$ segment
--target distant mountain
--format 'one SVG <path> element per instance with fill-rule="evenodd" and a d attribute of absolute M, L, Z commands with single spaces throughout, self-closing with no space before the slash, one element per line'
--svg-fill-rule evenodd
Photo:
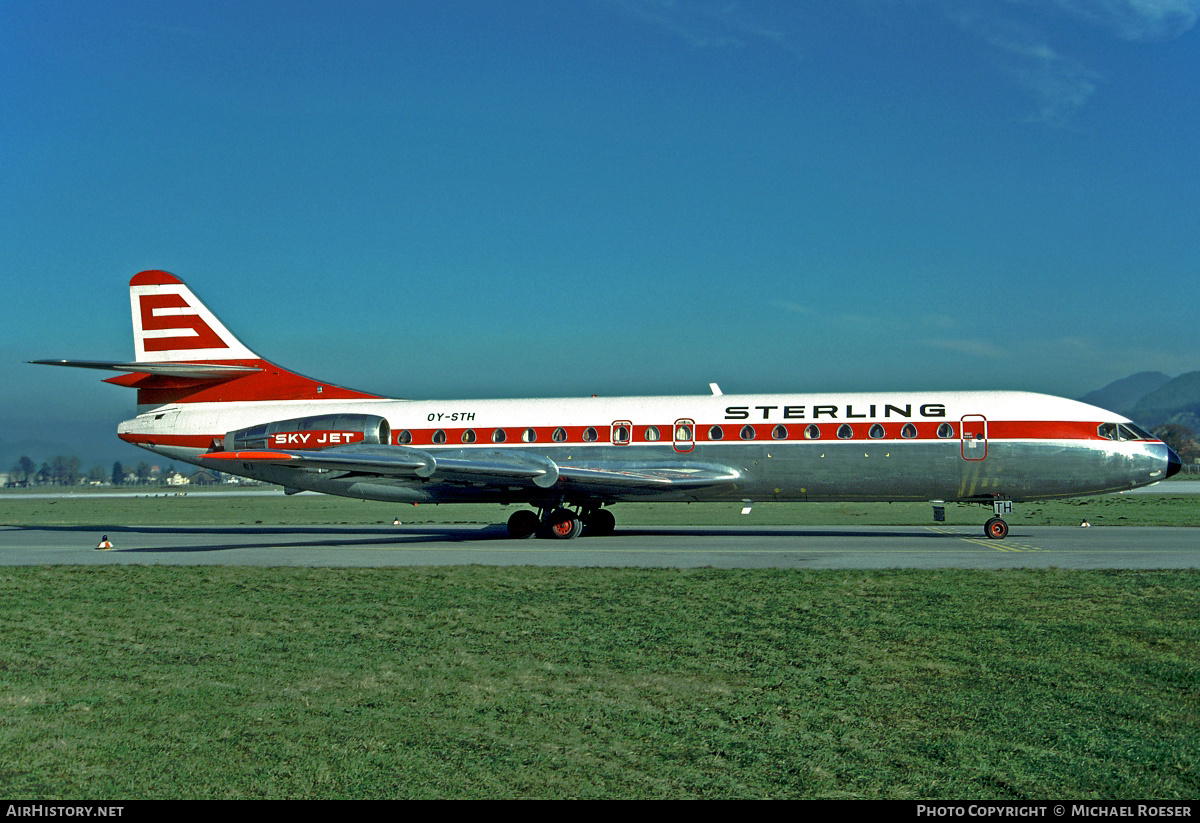
<path fill-rule="evenodd" d="M 1083 402 L 1125 415 L 1135 407 L 1141 399 L 1171 382 L 1172 378 L 1160 372 L 1141 372 L 1116 381 L 1079 399 Z"/>
<path fill-rule="evenodd" d="M 1128 414 L 1131 419 L 1143 421 L 1145 425 L 1156 426 L 1168 423 L 1176 423 L 1186 426 L 1195 432 L 1200 430 L 1200 371 L 1194 371 L 1179 376 L 1141 398 Z"/>
<path fill-rule="evenodd" d="M 1174 378 L 1158 372 L 1142 372 L 1114 382 L 1079 399 L 1084 402 L 1125 415 L 1144 427 L 1153 428 L 1170 423 L 1181 424 L 1200 434 L 1200 371 L 1192 371 Z"/>

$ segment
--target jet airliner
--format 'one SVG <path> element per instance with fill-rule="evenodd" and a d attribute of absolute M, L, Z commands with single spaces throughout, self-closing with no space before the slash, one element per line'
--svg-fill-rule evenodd
<path fill-rule="evenodd" d="M 138 414 L 117 427 L 120 439 L 176 460 L 280 485 L 289 493 L 308 491 L 374 500 L 413 503 L 485 502 L 522 505 L 507 521 L 511 537 L 605 535 L 616 528 L 610 506 L 623 501 L 730 501 L 749 507 L 753 501 L 921 501 L 981 503 L 993 508 L 983 529 L 988 538 L 1004 538 L 1012 503 L 1124 491 L 1166 479 L 1181 469 L 1179 457 L 1162 441 L 1122 416 L 1076 401 L 1028 392 L 966 391 L 726 395 L 713 383 L 709 395 L 559 399 L 409 400 L 387 398 L 300 376 L 262 358 L 237 339 L 181 279 L 162 271 L 143 271 L 129 281 L 135 357 L 129 362 L 60 360 L 35 363 L 123 372 L 105 382 L 136 389 Z"/>

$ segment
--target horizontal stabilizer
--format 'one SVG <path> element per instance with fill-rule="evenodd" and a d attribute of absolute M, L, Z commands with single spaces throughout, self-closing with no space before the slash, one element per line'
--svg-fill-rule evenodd
<path fill-rule="evenodd" d="M 36 360 L 28 362 L 35 364 L 61 366 L 189 378 L 196 379 L 215 379 L 232 377 L 263 370 L 255 366 L 205 363 L 163 362 L 156 363 L 67 360 Z"/>

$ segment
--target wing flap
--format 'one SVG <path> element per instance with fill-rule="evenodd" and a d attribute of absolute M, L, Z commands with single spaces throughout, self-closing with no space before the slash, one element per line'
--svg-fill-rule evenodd
<path fill-rule="evenodd" d="M 346 446 L 313 451 L 263 450 L 212 452 L 202 455 L 203 459 L 219 461 L 263 462 L 292 467 L 357 472 L 389 477 L 411 477 L 448 482 L 465 482 L 504 485 L 531 483 L 542 488 L 550 487 L 558 480 L 557 465 L 547 458 L 526 452 L 476 451 L 461 450 L 432 452 L 401 446 Z"/>
<path fill-rule="evenodd" d="M 298 468 L 361 473 L 385 477 L 424 479 L 430 481 L 511 487 L 527 485 L 548 489 L 558 484 L 569 486 L 575 491 L 608 495 L 622 491 L 683 490 L 736 483 L 741 475 L 737 470 L 727 465 L 683 462 L 669 463 L 607 461 L 584 465 L 572 463 L 559 464 L 545 456 L 525 451 L 468 449 L 429 451 L 402 446 L 349 445 L 316 451 L 252 450 L 210 452 L 201 456 L 203 460 L 266 463 Z"/>
<path fill-rule="evenodd" d="M 694 464 L 626 465 L 619 463 L 608 463 L 588 466 L 567 465 L 559 467 L 560 478 L 570 483 L 614 490 L 625 488 L 663 489 L 672 488 L 676 489 L 706 487 L 736 482 L 740 477 L 740 473 L 731 467 L 711 464 Z"/>
<path fill-rule="evenodd" d="M 329 471 L 351 471 L 390 476 L 409 476 L 422 477 L 432 473 L 433 463 L 430 455 L 419 450 L 400 447 L 384 447 L 389 450 L 385 453 L 333 448 L 320 451 L 252 450 L 217 452 L 210 452 L 199 456 L 205 460 L 255 463 L 267 463 L 297 468 L 322 469 Z"/>

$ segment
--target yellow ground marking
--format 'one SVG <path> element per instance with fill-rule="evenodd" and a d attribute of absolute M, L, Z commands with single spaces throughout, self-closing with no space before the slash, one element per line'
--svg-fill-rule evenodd
<path fill-rule="evenodd" d="M 1006 539 L 995 540 L 984 537 L 973 537 L 943 527 L 925 526 L 927 530 L 951 536 L 956 536 L 967 542 L 983 546 L 996 551 L 1007 552 L 1044 552 L 1049 550 L 1039 547 Z"/>

